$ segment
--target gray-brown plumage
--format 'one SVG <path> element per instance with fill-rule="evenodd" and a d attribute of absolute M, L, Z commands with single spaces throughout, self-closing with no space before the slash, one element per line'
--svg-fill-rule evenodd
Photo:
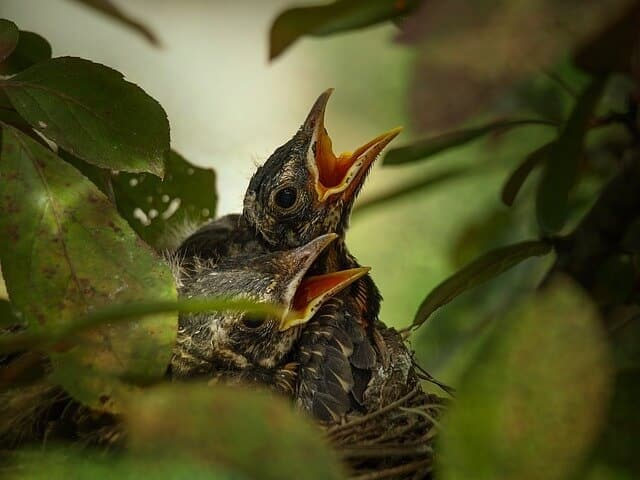
<path fill-rule="evenodd" d="M 188 270 L 183 270 L 179 277 L 179 289 L 181 297 L 188 298 L 209 296 L 247 299 L 255 302 L 283 305 L 282 316 L 261 316 L 240 312 L 217 312 L 180 314 L 177 344 L 171 364 L 171 375 L 175 378 L 199 377 L 218 378 L 271 385 L 291 396 L 295 389 L 295 364 L 291 363 L 292 351 L 303 324 L 309 321 L 326 300 L 365 274 L 369 269 L 358 268 L 317 276 L 305 276 L 311 266 L 324 249 L 337 238 L 335 234 L 326 234 L 298 248 L 256 256 L 242 255 L 224 258 L 217 261 L 194 261 Z"/>
<path fill-rule="evenodd" d="M 335 231 L 340 236 L 314 265 L 311 272 L 320 274 L 357 267 L 358 263 L 347 249 L 344 239 L 352 206 L 377 155 L 400 131 L 395 129 L 377 137 L 351 153 L 337 156 L 333 153 L 330 139 L 324 127 L 324 113 L 331 89 L 319 97 L 301 128 L 291 140 L 277 149 L 252 177 L 245 196 L 243 214 L 224 217 L 204 227 L 185 240 L 177 251 L 189 261 L 196 258 L 218 258 L 258 251 L 276 251 L 301 245 L 320 235 Z M 305 327 L 299 343 L 300 362 L 298 396 L 301 404 L 323 421 L 339 421 L 348 411 L 364 409 L 362 394 L 379 364 L 380 337 L 375 331 L 381 296 L 371 278 L 367 275 L 335 297 L 335 301 L 323 308 L 316 318 Z"/>

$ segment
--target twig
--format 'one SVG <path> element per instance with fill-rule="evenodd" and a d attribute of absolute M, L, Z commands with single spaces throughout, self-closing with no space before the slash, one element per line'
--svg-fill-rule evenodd
<path fill-rule="evenodd" d="M 386 469 L 368 473 L 363 475 L 352 477 L 352 480 L 376 480 L 390 478 L 403 474 L 415 472 L 419 471 L 424 468 L 424 472 L 425 474 L 431 471 L 431 460 L 422 460 L 395 467 Z"/>

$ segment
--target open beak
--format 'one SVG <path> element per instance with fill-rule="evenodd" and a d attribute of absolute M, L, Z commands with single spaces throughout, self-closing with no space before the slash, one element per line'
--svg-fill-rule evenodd
<path fill-rule="evenodd" d="M 368 267 L 350 269 L 314 276 L 306 276 L 307 272 L 318 257 L 326 248 L 333 241 L 338 237 L 334 232 L 319 237 L 298 248 L 283 253 L 287 258 L 286 262 L 290 271 L 285 301 L 286 305 L 286 311 L 281 320 L 279 328 L 281 332 L 301 324 L 308 322 L 323 303 L 329 298 L 363 276 L 369 271 Z"/>
<path fill-rule="evenodd" d="M 325 301 L 351 284 L 355 281 L 368 273 L 370 269 L 369 267 L 361 267 L 315 276 L 311 276 L 303 278 L 298 287 L 292 300 L 290 310 L 281 323 L 280 330 L 283 331 L 295 326 L 306 323 L 310 320 Z"/>
<path fill-rule="evenodd" d="M 333 89 L 328 89 L 320 95 L 313 106 L 301 130 L 311 134 L 311 140 L 307 156 L 308 167 L 314 173 L 316 185 L 316 192 L 320 201 L 324 202 L 331 197 L 342 199 L 346 202 L 352 201 L 359 191 L 365 178 L 373 163 L 385 146 L 400 133 L 401 128 L 395 128 L 378 136 L 360 147 L 351 153 L 347 152 L 335 156 L 332 147 L 332 142 L 324 125 L 324 118 L 327 103 Z"/>

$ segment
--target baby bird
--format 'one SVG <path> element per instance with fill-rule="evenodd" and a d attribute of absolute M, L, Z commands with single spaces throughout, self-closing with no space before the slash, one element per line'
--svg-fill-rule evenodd
<path fill-rule="evenodd" d="M 204 260 L 193 263 L 189 269 L 181 272 L 178 277 L 180 295 L 184 298 L 210 296 L 249 300 L 283 306 L 281 315 L 273 316 L 236 312 L 185 313 L 180 316 L 177 342 L 171 364 L 171 377 L 176 378 L 207 377 L 272 385 L 284 393 L 292 395 L 295 389 L 295 364 L 292 357 L 292 350 L 303 325 L 311 319 L 325 301 L 365 275 L 369 269 L 361 267 L 312 276 L 306 274 L 319 255 L 338 237 L 334 234 L 325 234 L 298 248 L 259 255 L 241 255 L 214 262 Z"/>

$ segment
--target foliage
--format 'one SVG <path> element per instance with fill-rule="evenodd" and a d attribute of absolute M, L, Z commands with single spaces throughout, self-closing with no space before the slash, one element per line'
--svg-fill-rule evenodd
<path fill-rule="evenodd" d="M 505 290 L 489 317 L 467 314 L 449 326 L 466 357 L 454 406 L 441 428 L 439 478 L 633 478 L 640 473 L 632 446 L 638 442 L 638 425 L 631 420 L 638 401 L 640 247 L 640 128 L 639 115 L 640 3 L 635 0 L 481 2 L 445 1 L 336 1 L 330 4 L 287 9 L 272 22 L 269 57 L 276 58 L 302 36 L 326 36 L 391 21 L 400 26 L 397 41 L 414 51 L 416 60 L 409 107 L 418 132 L 430 134 L 388 153 L 382 164 L 400 169 L 474 141 L 497 139 L 543 125 L 553 135 L 511 164 L 500 195 L 505 206 L 478 220 L 450 243 L 464 266 L 425 295 L 412 326 L 441 322 L 434 311 L 489 300 L 491 287 Z M 127 476 L 251 478 L 343 478 L 345 474 L 335 454 L 312 426 L 271 396 L 220 386 L 149 385 L 162 382 L 176 334 L 177 312 L 222 309 L 272 311 L 273 307 L 216 299 L 176 300 L 176 285 L 159 251 L 172 246 L 172 236 L 186 225 L 201 223 L 216 213 L 215 172 L 194 166 L 170 147 L 168 119 L 161 105 L 109 67 L 74 57 L 52 58 L 48 41 L 3 19 L 0 25 L 0 235 L 0 260 L 11 302 L 0 301 L 0 326 L 20 330 L 0 337 L 0 354 L 33 349 L 16 371 L 2 371 L 0 389 L 12 388 L 41 379 L 63 387 L 74 399 L 97 410 L 122 414 L 130 431 L 130 452 L 121 457 L 100 457 L 72 451 L 22 452 L 13 460 L 29 465 L 25 470 L 8 471 L 13 478 L 40 477 L 44 471 L 100 477 L 118 472 Z M 358 206 L 362 212 L 485 168 L 479 160 L 476 167 L 453 167 L 415 180 Z M 157 44 L 153 32 L 108 1 L 76 0 L 114 18 Z M 553 264 L 539 286 L 539 273 L 526 258 L 549 255 Z M 611 92 L 624 99 L 619 109 L 606 101 Z M 527 282 L 511 282 L 518 272 Z"/>

